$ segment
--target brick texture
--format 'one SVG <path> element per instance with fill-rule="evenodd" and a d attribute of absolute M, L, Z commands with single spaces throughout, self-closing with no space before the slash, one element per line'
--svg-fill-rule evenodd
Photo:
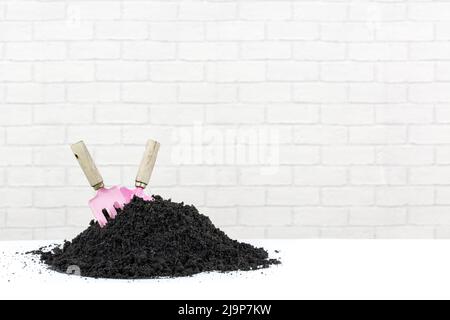
<path fill-rule="evenodd" d="M 450 238 L 450 5 L 447 1 L 253 0 L 170 0 L 78 0 L 66 1 L 17 0 L 0 2 L 0 239 L 41 239 L 71 237 L 88 224 L 90 217 L 86 204 L 91 192 L 67 145 L 83 138 L 91 148 L 108 184 L 132 184 L 146 138 L 161 140 L 162 147 L 151 185 L 151 192 L 196 205 L 219 226 L 235 237 L 313 238 Z"/>

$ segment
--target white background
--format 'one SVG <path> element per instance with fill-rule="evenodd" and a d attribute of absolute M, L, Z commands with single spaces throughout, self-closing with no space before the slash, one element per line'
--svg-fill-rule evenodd
<path fill-rule="evenodd" d="M 71 154 L 68 144 L 84 139 L 92 151 L 108 184 L 132 184 L 146 138 L 158 139 L 163 145 L 151 185 L 151 191 L 176 200 L 194 204 L 232 236 L 256 238 L 272 237 L 293 238 L 448 238 L 450 232 L 450 1 L 174 1 L 0 1 L 0 239 L 35 239 L 71 237 L 85 227 L 91 216 L 85 204 L 93 194 Z M 225 149 L 220 139 L 231 133 L 231 146 L 249 143 L 242 136 L 268 133 L 269 140 L 257 140 L 256 145 L 270 144 L 269 153 L 279 156 L 275 163 L 256 160 L 246 162 L 220 160 Z M 203 130 L 199 140 L 190 141 L 204 147 L 187 149 L 192 154 L 203 154 L 199 162 L 179 155 L 179 148 L 191 144 L 183 139 L 199 127 Z"/>
<path fill-rule="evenodd" d="M 16 255 L 16 251 L 25 252 L 53 242 L 25 241 L 0 243 L 2 271 L 0 275 L 0 298 L 7 299 L 157 299 L 233 299 L 319 299 L 449 299 L 450 276 L 448 272 L 450 265 L 450 257 L 448 253 L 449 241 L 410 240 L 273 240 L 251 240 L 252 244 L 266 248 L 272 257 L 281 258 L 282 264 L 258 271 L 223 273 L 216 272 L 199 274 L 192 277 L 166 279 L 128 280 L 94 279 L 82 278 L 48 270 L 45 266 L 31 262 L 31 255 Z M 280 250 L 280 254 L 275 254 L 273 250 Z"/>

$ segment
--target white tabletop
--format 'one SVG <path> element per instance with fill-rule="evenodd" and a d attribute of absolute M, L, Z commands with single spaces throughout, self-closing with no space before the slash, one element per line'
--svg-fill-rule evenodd
<path fill-rule="evenodd" d="M 16 252 L 24 252 L 55 242 L 0 242 L 0 298 L 29 298 L 50 299 L 54 298 L 87 299 L 91 298 L 116 299 L 383 299 L 400 298 L 437 299 L 450 298 L 450 241 L 414 240 L 254 240 L 250 243 L 267 248 L 273 257 L 281 257 L 282 264 L 262 271 L 222 273 L 208 273 L 186 278 L 132 281 L 122 280 L 89 279 L 57 273 L 46 269 L 43 265 L 33 262 L 29 256 L 16 255 Z M 280 254 L 275 254 L 273 250 L 280 250 Z"/>

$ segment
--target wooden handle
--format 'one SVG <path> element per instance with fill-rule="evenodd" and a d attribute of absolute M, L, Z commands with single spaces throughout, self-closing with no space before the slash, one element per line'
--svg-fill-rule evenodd
<path fill-rule="evenodd" d="M 158 142 L 153 140 L 149 140 L 147 144 L 146 150 L 139 169 L 136 179 L 136 187 L 142 188 L 146 188 L 150 180 L 155 164 L 160 146 Z"/>
<path fill-rule="evenodd" d="M 98 190 L 104 187 L 103 179 L 92 158 L 86 146 L 83 141 L 78 142 L 78 143 L 71 145 L 71 148 L 82 169 L 88 180 L 91 186 L 96 190 Z"/>

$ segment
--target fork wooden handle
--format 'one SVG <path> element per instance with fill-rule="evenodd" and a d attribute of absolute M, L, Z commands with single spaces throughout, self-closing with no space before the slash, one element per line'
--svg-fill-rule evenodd
<path fill-rule="evenodd" d="M 77 143 L 70 146 L 72 150 L 90 184 L 95 190 L 100 190 L 98 189 L 104 188 L 104 184 L 103 179 L 90 154 L 86 146 L 83 141 Z"/>
<path fill-rule="evenodd" d="M 145 153 L 140 165 L 138 173 L 136 178 L 136 182 L 135 186 L 139 188 L 146 188 L 150 180 L 156 161 L 160 145 L 157 141 L 149 140 L 146 147 Z"/>

